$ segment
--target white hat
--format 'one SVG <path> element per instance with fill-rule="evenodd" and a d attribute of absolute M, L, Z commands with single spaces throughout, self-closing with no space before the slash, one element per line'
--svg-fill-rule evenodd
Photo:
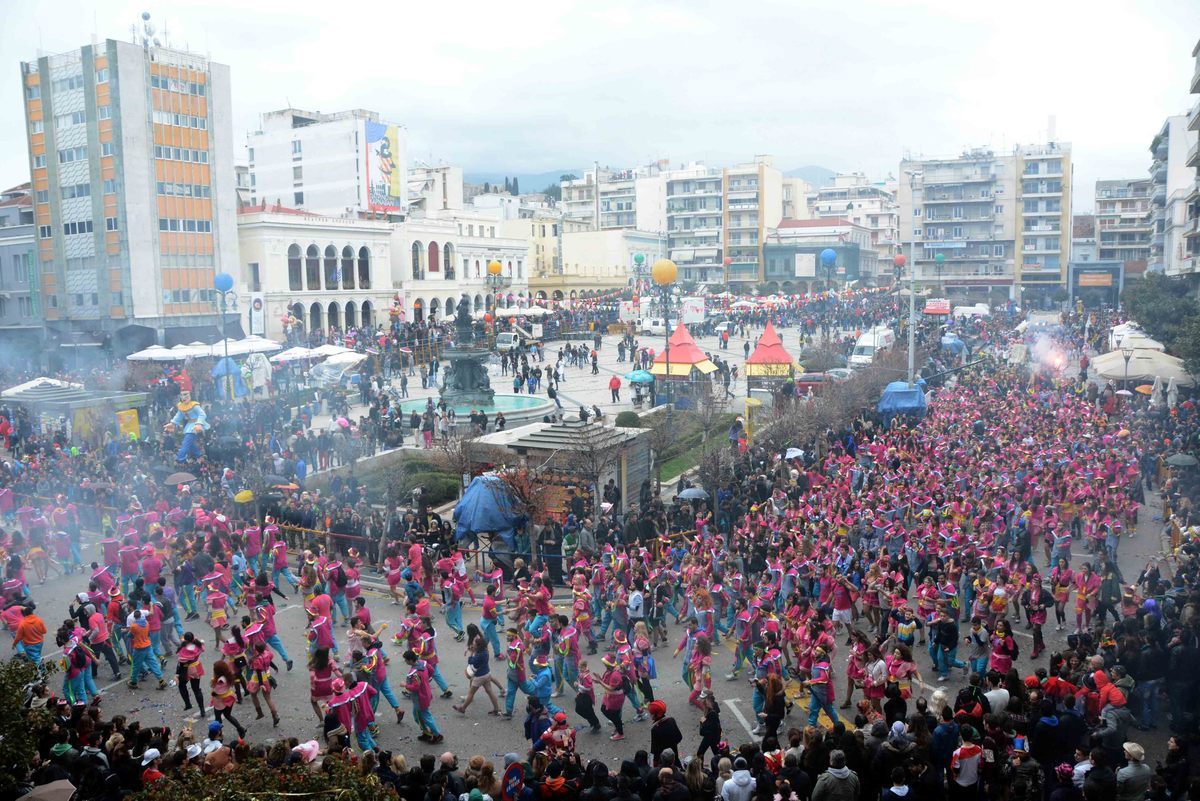
<path fill-rule="evenodd" d="M 201 756 L 203 750 L 200 744 L 196 743 L 193 743 L 187 747 L 186 754 L 187 760 L 193 760 Z"/>
<path fill-rule="evenodd" d="M 158 749 L 150 748 L 144 752 L 141 763 L 143 767 L 147 766 L 152 762 L 161 757 L 161 753 Z"/>
<path fill-rule="evenodd" d="M 223 747 L 223 743 L 219 740 L 208 740 L 205 745 L 203 751 L 205 755 L 211 754 Z"/>

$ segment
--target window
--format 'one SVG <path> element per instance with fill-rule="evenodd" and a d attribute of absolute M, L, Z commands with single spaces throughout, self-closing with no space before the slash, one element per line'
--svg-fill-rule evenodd
<path fill-rule="evenodd" d="M 57 295 L 50 295 L 48 298 L 48 306 L 51 308 L 58 308 L 58 300 Z"/>
<path fill-rule="evenodd" d="M 75 221 L 64 223 L 63 228 L 64 235 L 72 235 L 93 233 L 93 224 L 91 220 L 84 220 L 82 221 Z"/>
<path fill-rule="evenodd" d="M 293 140 L 291 144 L 291 151 L 294 157 L 302 156 L 302 144 L 300 140 Z"/>
<path fill-rule="evenodd" d="M 301 181 L 303 178 L 303 167 L 299 165 L 293 167 L 293 181 Z"/>
<path fill-rule="evenodd" d="M 84 85 L 84 80 L 82 74 L 60 79 L 53 81 L 52 86 L 54 92 L 60 92 L 81 89 Z"/>
<path fill-rule="evenodd" d="M 46 157 L 44 154 L 34 155 L 34 168 L 46 168 Z"/>
<path fill-rule="evenodd" d="M 1004 206 L 1001 204 L 996 204 L 994 207 L 994 213 L 997 215 L 1004 213 Z"/>
<path fill-rule="evenodd" d="M 74 293 L 73 296 L 74 305 L 78 306 L 82 306 L 84 301 L 84 297 L 82 293 Z"/>
<path fill-rule="evenodd" d="M 111 293 L 111 304 L 114 306 L 123 306 L 123 291 L 115 291 Z"/>
<path fill-rule="evenodd" d="M 99 69 L 95 72 L 95 81 L 97 84 L 109 82 L 109 70 L 107 67 Z"/>
<path fill-rule="evenodd" d="M 255 159 L 255 149 L 252 147 L 248 147 L 248 158 L 249 162 L 253 162 Z"/>
<path fill-rule="evenodd" d="M 35 193 L 35 201 L 40 204 L 44 203 L 48 203 L 48 190 L 37 190 Z"/>
<path fill-rule="evenodd" d="M 90 196 L 90 183 L 82 183 L 68 186 L 64 186 L 60 188 L 63 199 L 81 198 Z"/>
<path fill-rule="evenodd" d="M 106 217 L 105 224 L 106 222 L 106 231 L 118 231 L 118 221 L 116 217 Z"/>
<path fill-rule="evenodd" d="M 28 100 L 40 99 L 41 94 L 39 85 L 26 87 L 26 95 Z"/>
<path fill-rule="evenodd" d="M 259 263 L 249 263 L 250 281 L 250 290 L 256 292 L 261 290 L 260 267 Z"/>
<path fill-rule="evenodd" d="M 961 239 L 963 236 L 963 230 L 961 226 L 954 226 L 951 230 L 951 237 L 954 239 Z"/>
<path fill-rule="evenodd" d="M 101 142 L 101 156 L 112 156 L 114 153 L 114 146 L 112 142 Z"/>
<path fill-rule="evenodd" d="M 44 122 L 41 120 L 35 120 L 31 122 L 30 127 L 31 134 L 38 134 L 44 132 Z"/>
<path fill-rule="evenodd" d="M 98 107 L 98 118 L 101 120 L 106 120 L 111 118 L 111 105 L 102 105 Z"/>
<path fill-rule="evenodd" d="M 997 257 L 1003 257 L 1005 254 L 1005 250 L 1004 245 L 1000 244 L 994 244 L 993 247 L 993 255 Z"/>
<path fill-rule="evenodd" d="M 44 239 L 50 239 L 52 235 L 52 227 L 49 225 L 40 225 L 39 228 L 39 238 Z"/>
<path fill-rule="evenodd" d="M 82 161 L 87 159 L 87 152 L 86 147 L 77 147 L 62 149 L 58 150 L 58 159 L 60 164 L 72 163 L 76 161 Z"/>
<path fill-rule="evenodd" d="M 294 192 L 294 203 L 297 207 L 304 205 L 304 194 L 301 190 L 297 192 Z"/>
<path fill-rule="evenodd" d="M 104 179 L 103 184 L 103 194 L 115 194 L 115 179 Z"/>
<path fill-rule="evenodd" d="M 21 317 L 29 318 L 33 316 L 32 299 L 28 297 L 19 297 L 19 312 Z"/>
<path fill-rule="evenodd" d="M 98 293 L 91 293 L 90 299 L 92 307 L 98 306 L 99 302 L 99 298 Z"/>

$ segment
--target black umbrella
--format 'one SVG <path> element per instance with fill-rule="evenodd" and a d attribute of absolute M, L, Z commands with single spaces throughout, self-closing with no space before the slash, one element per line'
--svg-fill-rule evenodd
<path fill-rule="evenodd" d="M 169 475 L 163 479 L 163 483 L 167 485 L 186 484 L 197 480 L 197 477 L 190 473 L 186 472 L 177 472 Z"/>
<path fill-rule="evenodd" d="M 1200 463 L 1195 456 L 1184 453 L 1175 453 L 1165 459 L 1167 464 L 1174 467 L 1193 467 Z"/>
<path fill-rule="evenodd" d="M 695 487 L 690 487 L 677 494 L 675 498 L 686 500 L 706 500 L 709 496 L 707 492 L 701 488 Z"/>

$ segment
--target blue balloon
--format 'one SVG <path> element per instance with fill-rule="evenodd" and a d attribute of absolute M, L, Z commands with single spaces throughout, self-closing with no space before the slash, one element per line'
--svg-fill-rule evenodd
<path fill-rule="evenodd" d="M 825 248 L 820 254 L 820 259 L 823 265 L 828 267 L 834 265 L 837 259 L 837 252 L 830 248 Z"/>
<path fill-rule="evenodd" d="M 222 272 L 216 274 L 214 278 L 214 286 L 216 290 L 223 293 L 232 290 L 234 283 L 233 277 L 229 273 Z"/>

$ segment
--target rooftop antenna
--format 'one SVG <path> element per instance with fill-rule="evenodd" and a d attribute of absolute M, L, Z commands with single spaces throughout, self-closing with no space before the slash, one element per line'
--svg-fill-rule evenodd
<path fill-rule="evenodd" d="M 151 22 L 151 15 L 147 10 L 141 13 L 142 24 L 140 34 L 140 43 L 146 51 L 152 46 L 160 46 L 159 40 L 153 37 L 156 31 L 155 25 Z M 136 25 L 133 29 L 135 43 L 138 43 L 139 32 Z"/>

